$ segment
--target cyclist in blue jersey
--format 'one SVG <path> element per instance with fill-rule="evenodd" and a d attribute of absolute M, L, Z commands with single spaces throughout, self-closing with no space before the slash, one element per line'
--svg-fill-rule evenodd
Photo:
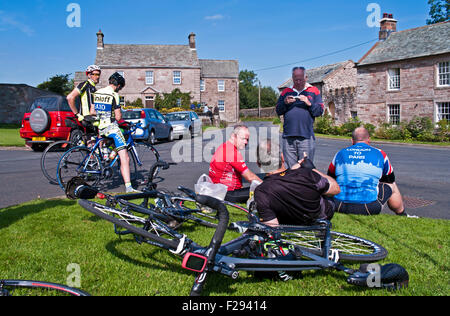
<path fill-rule="evenodd" d="M 134 189 L 131 184 L 130 169 L 130 159 L 128 154 L 126 141 L 119 127 L 118 121 L 122 120 L 122 115 L 120 103 L 120 98 L 118 93 L 125 85 L 125 79 L 120 74 L 116 72 L 109 79 L 109 85 L 106 87 L 97 91 L 94 95 L 94 103 L 91 107 L 91 114 L 96 115 L 99 120 L 99 131 L 100 135 L 111 138 L 114 140 L 116 150 L 119 154 L 121 165 L 120 167 L 122 176 L 124 181 L 127 193 L 136 193 L 140 191 Z"/>
<path fill-rule="evenodd" d="M 370 215 L 375 215 L 379 214 L 386 203 L 392 211 L 401 216 L 408 216 L 405 210 L 401 194 L 395 182 L 395 177 L 393 168 L 386 153 L 380 149 L 370 146 L 370 136 L 368 131 L 363 127 L 359 127 L 353 132 L 352 139 L 353 145 L 338 152 L 335 156 L 329 167 L 328 174 L 335 178 L 341 189 L 341 193 L 335 196 L 336 206 L 336 212 L 351 214 Z"/>

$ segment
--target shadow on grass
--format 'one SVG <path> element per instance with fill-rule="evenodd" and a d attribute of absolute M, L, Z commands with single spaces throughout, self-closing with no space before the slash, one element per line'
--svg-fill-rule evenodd
<path fill-rule="evenodd" d="M 0 211 L 0 230 L 6 228 L 15 223 L 23 219 L 29 215 L 35 214 L 50 208 L 55 208 L 59 207 L 64 208 L 71 206 L 73 206 L 75 202 L 68 200 L 40 200 L 17 206 L 8 207 Z"/>

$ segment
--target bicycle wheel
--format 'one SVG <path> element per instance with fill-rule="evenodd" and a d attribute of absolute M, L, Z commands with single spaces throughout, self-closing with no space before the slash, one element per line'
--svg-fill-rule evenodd
<path fill-rule="evenodd" d="M 172 230 L 160 221 L 155 219 L 145 218 L 132 214 L 129 209 L 121 210 L 103 205 L 93 201 L 84 200 L 80 200 L 79 204 L 88 211 L 99 217 L 108 221 L 124 229 L 128 232 L 141 237 L 138 241 L 140 242 L 144 242 L 166 249 L 177 249 L 179 245 L 179 241 L 183 236 Z M 173 240 L 166 237 L 175 238 Z"/>
<path fill-rule="evenodd" d="M 57 173 L 57 169 L 58 163 L 64 153 L 72 147 L 71 142 L 69 141 L 59 141 L 52 144 L 46 148 L 41 157 L 40 163 L 43 174 L 48 180 L 52 184 L 58 184 Z"/>
<path fill-rule="evenodd" d="M 149 174 L 148 174 L 150 169 L 156 162 L 160 160 L 160 156 L 158 152 L 152 145 L 145 143 L 139 143 L 128 148 L 129 153 L 132 157 L 130 159 L 135 166 L 135 168 L 132 168 L 131 178 L 134 182 L 137 187 L 146 185 L 148 184 Z M 156 169 L 154 177 L 160 171 L 160 167 Z"/>
<path fill-rule="evenodd" d="M 64 153 L 58 164 L 57 173 L 58 182 L 61 188 L 65 189 L 66 182 L 76 176 L 80 177 L 92 186 L 96 186 L 101 178 L 102 165 L 99 158 L 96 154 L 92 154 L 88 148 L 84 147 L 75 147 Z"/>
<path fill-rule="evenodd" d="M 47 296 L 56 295 L 85 296 L 91 296 L 88 293 L 79 289 L 69 287 L 64 285 L 53 283 L 38 281 L 14 280 L 0 280 L 0 296 L 11 296 L 15 293 L 21 296 L 37 296 L 43 295 Z"/>
<path fill-rule="evenodd" d="M 386 249 L 379 245 L 371 241 L 355 236 L 343 233 L 331 231 L 331 250 L 338 250 L 340 261 L 355 262 L 375 262 L 384 259 L 388 253 Z M 294 226 L 282 226 L 277 230 L 281 235 L 282 241 L 297 245 L 302 249 L 314 254 L 322 256 L 323 254 L 323 245 L 324 243 L 323 232 L 308 230 L 297 228 Z"/>

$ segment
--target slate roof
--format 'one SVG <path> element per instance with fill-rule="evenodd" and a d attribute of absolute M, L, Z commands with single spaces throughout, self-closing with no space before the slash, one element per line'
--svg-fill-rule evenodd
<path fill-rule="evenodd" d="M 388 62 L 440 54 L 446 53 L 450 53 L 450 22 L 444 22 L 407 30 L 391 33 L 389 37 L 384 41 L 377 42 L 372 48 L 356 65 L 360 66 Z"/>
<path fill-rule="evenodd" d="M 239 78 L 239 65 L 237 60 L 216 60 L 200 59 L 201 73 L 201 78 Z"/>
<path fill-rule="evenodd" d="M 308 77 L 307 82 L 311 84 L 319 83 L 323 82 L 325 78 L 332 74 L 335 71 L 342 67 L 350 61 L 343 61 L 345 62 L 341 62 L 310 69 L 306 69 L 306 73 Z M 287 87 L 292 87 L 293 85 L 292 78 L 290 78 L 277 88 L 279 89 L 283 89 Z"/>
<path fill-rule="evenodd" d="M 95 63 L 101 67 L 125 68 L 128 67 L 160 67 L 199 68 L 200 66 L 197 55 L 197 51 L 190 48 L 189 45 L 131 45 L 109 44 L 105 44 L 103 49 L 97 49 L 97 54 Z"/>

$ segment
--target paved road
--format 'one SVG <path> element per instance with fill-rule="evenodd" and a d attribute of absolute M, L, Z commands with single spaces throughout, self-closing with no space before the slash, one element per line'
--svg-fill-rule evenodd
<path fill-rule="evenodd" d="M 450 187 L 450 170 L 448 166 L 450 155 L 450 149 L 427 146 L 415 146 L 377 143 L 375 146 L 387 152 L 394 167 L 398 185 L 403 195 L 409 213 L 424 217 L 450 219 L 450 196 L 448 188 Z M 26 150 L 4 150 L 0 151 L 0 208 L 15 205 L 38 198 L 50 198 L 63 196 L 62 190 L 57 186 L 49 184 L 42 174 L 39 166 L 41 154 Z M 216 146 L 226 139 L 225 131 L 216 131 L 209 133 L 205 133 L 203 138 L 198 137 L 191 141 L 182 140 L 169 143 L 162 143 L 155 145 L 165 161 L 175 161 L 180 163 L 159 174 L 165 179 L 160 186 L 174 191 L 179 184 L 193 189 L 194 182 L 204 173 L 208 172 L 209 160 Z M 326 139 L 320 138 L 317 142 L 317 147 L 315 163 L 319 170 L 326 171 L 329 163 L 337 151 L 346 146 L 351 145 L 349 141 Z M 250 148 L 256 148 L 257 139 L 256 134 L 261 138 L 269 137 L 277 129 L 271 130 L 272 124 L 265 122 L 246 123 L 251 127 L 252 135 L 250 142 Z M 258 172 L 253 151 L 246 150 L 245 155 L 246 159 L 251 170 Z M 109 184 L 109 190 L 117 192 L 123 189 L 120 179 Z M 391 213 L 388 209 L 384 213 Z"/>

